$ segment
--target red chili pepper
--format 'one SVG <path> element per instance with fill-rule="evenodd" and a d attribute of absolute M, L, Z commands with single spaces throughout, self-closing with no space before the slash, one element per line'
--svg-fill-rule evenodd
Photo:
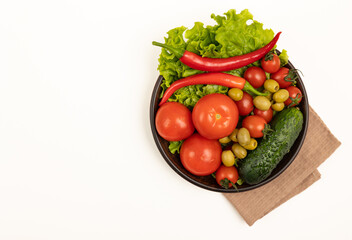
<path fill-rule="evenodd" d="M 153 45 L 162 47 L 168 50 L 174 54 L 181 62 L 190 67 L 197 70 L 212 72 L 219 72 L 228 71 L 240 68 L 259 60 L 265 56 L 275 45 L 281 33 L 280 31 L 267 45 L 259 49 L 247 54 L 226 58 L 214 58 L 202 57 L 192 52 L 182 49 L 175 48 L 171 46 L 153 41 L 152 43 Z"/>
<path fill-rule="evenodd" d="M 242 89 L 245 91 L 249 91 L 257 95 L 267 96 L 267 93 L 262 93 L 258 91 L 252 86 L 243 78 L 229 74 L 223 73 L 201 73 L 203 74 L 198 74 L 178 80 L 171 84 L 169 88 L 165 92 L 159 104 L 159 107 L 166 102 L 176 90 L 187 86 L 201 84 L 212 84 L 224 86 L 231 88 L 237 88 Z"/>

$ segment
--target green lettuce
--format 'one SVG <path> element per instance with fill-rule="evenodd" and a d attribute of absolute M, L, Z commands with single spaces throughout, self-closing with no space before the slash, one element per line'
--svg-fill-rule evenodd
<path fill-rule="evenodd" d="M 181 141 L 173 141 L 169 142 L 169 149 L 172 154 L 173 154 L 177 153 L 175 152 L 180 153 L 180 148 L 183 142 L 183 140 Z"/>
<path fill-rule="evenodd" d="M 288 58 L 289 58 L 286 50 L 284 49 L 283 49 L 279 56 L 280 61 L 280 65 L 283 66 L 285 66 L 288 62 Z"/>
<path fill-rule="evenodd" d="M 226 94 L 228 90 L 228 88 L 223 86 L 215 85 L 192 85 L 180 89 L 175 92 L 169 99 L 169 101 L 172 101 L 179 102 L 190 108 L 194 106 L 199 99 L 204 96 L 213 93 L 219 93 Z"/>

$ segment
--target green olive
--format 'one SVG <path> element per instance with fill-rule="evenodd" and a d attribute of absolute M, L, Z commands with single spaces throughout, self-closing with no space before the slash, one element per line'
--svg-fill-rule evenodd
<path fill-rule="evenodd" d="M 243 91 L 241 89 L 237 88 L 231 88 L 228 92 L 228 96 L 235 101 L 240 101 L 242 99 L 243 95 Z"/>
<path fill-rule="evenodd" d="M 237 143 L 235 143 L 234 145 L 233 143 L 232 150 L 236 157 L 242 159 L 246 157 L 247 155 L 247 150 Z"/>
<path fill-rule="evenodd" d="M 268 79 L 270 80 L 266 80 L 264 83 L 264 88 L 270 92 L 274 93 L 278 91 L 280 87 L 279 86 L 278 82 L 274 81 L 276 80 Z"/>
<path fill-rule="evenodd" d="M 231 140 L 227 135 L 226 137 L 219 139 L 219 142 L 223 144 L 227 144 L 227 143 L 231 142 Z"/>
<path fill-rule="evenodd" d="M 258 144 L 255 138 L 251 138 L 250 143 L 248 145 L 244 145 L 243 147 L 248 150 L 254 150 L 257 146 Z"/>
<path fill-rule="evenodd" d="M 238 143 L 243 146 L 244 145 L 246 145 L 250 143 L 250 135 L 249 131 L 245 128 L 241 128 L 238 130 L 237 137 Z"/>
<path fill-rule="evenodd" d="M 232 140 L 234 142 L 238 142 L 237 138 L 237 134 L 239 130 L 240 129 L 235 129 L 229 136 L 230 140 Z"/>
<path fill-rule="evenodd" d="M 273 94 L 273 100 L 278 103 L 282 103 L 286 101 L 289 97 L 289 92 L 285 89 L 280 89 L 280 90 Z"/>
<path fill-rule="evenodd" d="M 256 108 L 260 110 L 265 111 L 269 110 L 269 109 L 271 105 L 270 100 L 267 98 L 263 96 L 257 96 L 253 99 L 253 103 Z"/>
<path fill-rule="evenodd" d="M 272 105 L 272 109 L 275 111 L 282 111 L 284 109 L 285 105 L 284 103 L 275 103 Z"/>
<path fill-rule="evenodd" d="M 229 167 L 234 165 L 235 161 L 235 157 L 233 152 L 230 150 L 226 150 L 224 151 L 223 151 L 221 156 L 222 162 L 225 166 Z"/>

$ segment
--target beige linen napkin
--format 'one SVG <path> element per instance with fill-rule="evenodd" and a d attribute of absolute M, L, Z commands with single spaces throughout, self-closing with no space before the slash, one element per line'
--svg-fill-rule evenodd
<path fill-rule="evenodd" d="M 296 158 L 292 163 L 282 174 L 272 181 L 259 188 L 250 191 L 239 193 L 225 193 L 224 195 L 237 210 L 250 227 L 255 222 L 280 205 L 301 192 L 310 186 L 315 182 L 320 179 L 320 174 L 316 168 L 327 159 L 338 147 L 341 144 L 330 131 L 314 110 L 310 108 L 308 128 L 304 144 Z"/>

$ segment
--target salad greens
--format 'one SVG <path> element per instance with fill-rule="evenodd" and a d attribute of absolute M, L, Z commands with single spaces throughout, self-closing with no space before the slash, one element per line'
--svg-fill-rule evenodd
<path fill-rule="evenodd" d="M 180 140 L 182 141 L 174 141 L 170 142 L 169 147 L 170 152 L 173 154 L 177 153 L 175 152 L 180 153 L 180 148 L 184 140 Z"/>
<path fill-rule="evenodd" d="M 287 54 L 287 52 L 284 48 L 279 56 L 280 62 L 281 67 L 287 64 L 288 62 L 288 58 L 289 58 Z"/>
<path fill-rule="evenodd" d="M 223 16 L 212 14 L 211 17 L 217 23 L 213 26 L 205 26 L 200 22 L 196 22 L 192 28 L 188 29 L 183 26 L 174 28 L 167 32 L 167 37 L 165 37 L 165 43 L 170 46 L 177 48 L 182 48 L 195 53 L 204 57 L 217 58 L 225 58 L 250 53 L 266 45 L 273 39 L 274 35 L 273 29 L 263 29 L 263 24 L 253 19 L 253 15 L 246 9 L 237 14 L 235 9 L 231 9 Z M 161 85 L 162 89 L 161 97 L 166 89 L 176 80 L 203 72 L 193 69 L 180 62 L 178 58 L 173 54 L 162 48 L 159 60 L 158 70 L 164 79 Z M 168 100 L 179 102 L 191 109 L 202 96 L 213 93 L 221 93 L 226 94 L 229 88 L 215 85 L 195 85 L 182 88 L 176 91 Z M 242 77 L 246 69 L 251 66 L 260 66 L 260 62 L 259 61 L 236 70 L 228 71 L 227 73 Z M 171 142 L 169 147 L 171 152 L 178 152 L 182 142 Z M 283 50 L 279 57 L 282 65 L 287 64 L 288 60 L 287 50 Z"/>

